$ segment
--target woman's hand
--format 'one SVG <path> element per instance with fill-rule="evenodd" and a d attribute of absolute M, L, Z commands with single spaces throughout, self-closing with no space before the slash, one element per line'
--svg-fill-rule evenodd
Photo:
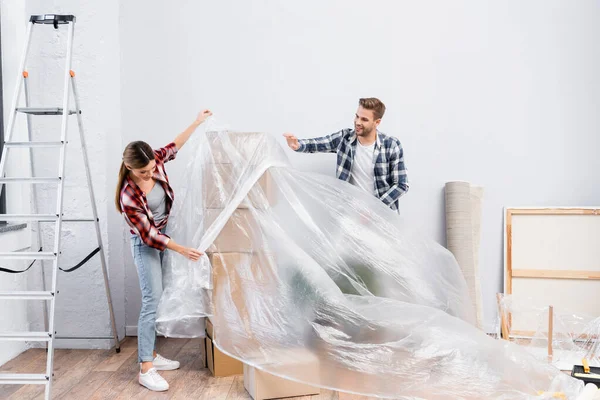
<path fill-rule="evenodd" d="M 179 251 L 179 253 L 190 260 L 194 261 L 198 261 L 200 258 L 204 253 L 193 248 L 182 247 Z"/>
<path fill-rule="evenodd" d="M 167 243 L 167 247 L 168 249 L 176 252 L 193 261 L 198 261 L 204 253 L 196 249 L 192 248 L 185 247 L 178 244 L 171 238 Z"/>
<path fill-rule="evenodd" d="M 209 110 L 203 110 L 203 111 L 199 113 L 195 121 L 198 125 L 202 124 L 209 116 L 212 116 L 212 112 Z"/>
<path fill-rule="evenodd" d="M 180 134 L 173 140 L 178 150 L 182 148 L 183 146 L 188 140 L 192 134 L 208 117 L 212 115 L 212 112 L 209 110 L 204 110 L 198 114 L 195 120 L 185 131 Z"/>

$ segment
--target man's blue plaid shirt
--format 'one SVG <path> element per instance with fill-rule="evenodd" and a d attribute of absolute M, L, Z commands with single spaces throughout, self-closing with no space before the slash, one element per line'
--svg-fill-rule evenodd
<path fill-rule="evenodd" d="M 373 156 L 374 180 L 373 194 L 394 210 L 398 210 L 398 199 L 407 192 L 409 188 L 404 160 L 403 149 L 400 142 L 397 138 L 378 132 Z M 337 153 L 337 168 L 336 177 L 345 181 L 350 181 L 353 161 L 357 143 L 357 135 L 353 129 L 345 129 L 336 133 L 319 138 L 307 139 L 300 139 L 298 152 L 315 153 L 320 152 Z"/>

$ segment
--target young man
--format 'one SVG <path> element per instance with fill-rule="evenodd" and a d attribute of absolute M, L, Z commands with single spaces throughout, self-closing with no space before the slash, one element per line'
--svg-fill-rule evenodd
<path fill-rule="evenodd" d="M 397 138 L 389 136 L 377 131 L 378 127 L 385 112 L 385 106 L 378 98 L 361 98 L 359 102 L 359 107 L 354 118 L 354 129 L 345 129 L 333 134 L 324 137 L 309 139 L 298 139 L 291 133 L 284 134 L 288 145 L 292 150 L 299 152 L 313 153 L 320 152 L 337 153 L 337 178 L 346 181 L 376 196 L 393 210 L 398 210 L 398 199 L 409 190 L 404 158 L 403 149 L 400 142 Z"/>

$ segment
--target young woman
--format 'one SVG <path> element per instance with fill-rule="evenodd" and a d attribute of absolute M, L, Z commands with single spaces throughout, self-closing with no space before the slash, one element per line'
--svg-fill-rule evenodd
<path fill-rule="evenodd" d="M 195 121 L 164 148 L 153 150 L 146 142 L 136 141 L 128 144 L 125 149 L 119 175 L 115 201 L 117 210 L 124 216 L 131 229 L 131 250 L 137 270 L 142 294 L 142 302 L 138 325 L 138 359 L 140 363 L 139 383 L 153 391 L 167 391 L 170 385 L 159 375 L 158 370 L 171 370 L 179 368 L 179 362 L 166 359 L 156 352 L 156 338 L 155 323 L 157 307 L 162 293 L 162 262 L 165 249 L 175 251 L 196 262 L 203 254 L 196 249 L 182 246 L 178 244 L 166 234 L 169 215 L 173 203 L 174 193 L 169 183 L 164 164 L 176 157 L 177 152 L 186 142 L 199 125 L 212 114 L 208 109 L 199 113 Z"/>

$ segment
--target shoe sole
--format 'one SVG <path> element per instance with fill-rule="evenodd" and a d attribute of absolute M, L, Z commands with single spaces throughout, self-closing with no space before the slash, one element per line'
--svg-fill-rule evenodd
<path fill-rule="evenodd" d="M 180 366 L 174 367 L 169 366 L 161 367 L 154 366 L 154 368 L 158 371 L 166 371 L 175 370 L 180 368 Z"/>
<path fill-rule="evenodd" d="M 170 388 L 169 387 L 165 388 L 161 388 L 159 389 L 150 387 L 144 384 L 143 383 L 138 381 L 139 384 L 144 387 L 148 389 L 149 390 L 157 392 L 161 392 L 166 391 Z"/>

